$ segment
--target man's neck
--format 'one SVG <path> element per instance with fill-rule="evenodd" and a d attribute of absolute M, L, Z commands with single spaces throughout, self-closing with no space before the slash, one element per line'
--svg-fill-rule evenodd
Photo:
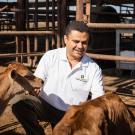
<path fill-rule="evenodd" d="M 67 56 L 71 69 L 75 67 L 81 60 L 81 58 L 79 59 L 77 59 Z"/>

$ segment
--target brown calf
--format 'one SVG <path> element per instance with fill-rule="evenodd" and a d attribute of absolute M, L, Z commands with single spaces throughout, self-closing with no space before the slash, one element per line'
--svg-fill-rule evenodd
<path fill-rule="evenodd" d="M 53 131 L 53 135 L 135 135 L 135 118 L 131 112 L 132 111 L 129 111 L 127 107 L 117 95 L 113 93 L 108 93 L 103 96 L 93 100 L 89 101 L 77 106 L 73 106 L 69 108 L 65 115 L 62 119 L 55 127 Z"/>
<path fill-rule="evenodd" d="M 15 78 L 12 78 L 12 74 L 13 76 L 15 71 L 17 73 L 20 75 L 24 76 L 32 74 L 27 67 L 26 68 L 23 64 L 19 63 L 14 63 L 16 62 L 9 64 L 7 68 L 1 73 L 0 74 L 0 114 L 2 113 L 10 99 L 11 99 L 13 95 L 12 96 L 12 92 L 10 93 L 9 91 L 11 87 L 13 84 L 13 82 Z"/>
<path fill-rule="evenodd" d="M 14 77 L 13 79 L 12 76 L 11 76 L 15 70 L 18 74 L 19 74 L 23 76 L 25 76 L 31 73 L 32 74 L 27 67 L 26 68 L 23 64 L 19 63 L 13 63 L 9 64 L 7 68 L 1 73 L 0 74 L 0 100 L 4 99 L 5 94 L 6 94 L 13 82 Z"/>

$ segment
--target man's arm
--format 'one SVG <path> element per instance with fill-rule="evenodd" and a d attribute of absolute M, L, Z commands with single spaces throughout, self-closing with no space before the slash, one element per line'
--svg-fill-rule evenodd
<path fill-rule="evenodd" d="M 41 89 L 43 85 L 44 82 L 41 78 L 35 77 L 34 81 L 35 83 L 34 91 L 35 92 L 29 93 L 33 95 L 34 94 L 36 96 L 38 96 L 40 92 L 42 89 Z"/>
<path fill-rule="evenodd" d="M 104 95 L 103 82 L 103 78 L 101 69 L 98 67 L 95 72 L 93 79 L 91 90 L 91 95 L 92 93 L 91 98 L 94 99 L 100 96 Z"/>

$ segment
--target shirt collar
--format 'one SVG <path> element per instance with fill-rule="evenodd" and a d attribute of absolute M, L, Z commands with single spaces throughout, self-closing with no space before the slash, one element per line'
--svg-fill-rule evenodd
<path fill-rule="evenodd" d="M 61 55 L 60 53 L 60 59 L 64 61 L 67 61 L 66 51 L 66 47 L 65 46 L 61 52 L 60 51 Z"/>
<path fill-rule="evenodd" d="M 88 61 L 89 57 L 86 55 L 84 55 L 81 60 L 80 65 L 80 66 L 87 67 L 88 67 L 88 63 L 89 59 Z M 60 53 L 60 57 L 62 61 L 68 61 L 66 54 L 66 47 L 64 47 L 62 51 Z"/>
<path fill-rule="evenodd" d="M 81 65 L 84 67 L 88 67 L 89 58 L 86 54 L 82 57 L 81 61 Z"/>

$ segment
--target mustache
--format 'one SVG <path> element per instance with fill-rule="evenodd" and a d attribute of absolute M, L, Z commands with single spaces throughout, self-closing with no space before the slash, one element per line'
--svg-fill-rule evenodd
<path fill-rule="evenodd" d="M 87 51 L 84 49 L 74 49 L 75 51 L 82 52 Z"/>

